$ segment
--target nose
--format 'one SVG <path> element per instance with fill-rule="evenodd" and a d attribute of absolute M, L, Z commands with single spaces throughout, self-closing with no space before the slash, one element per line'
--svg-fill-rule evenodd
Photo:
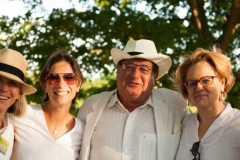
<path fill-rule="evenodd" d="M 204 88 L 202 84 L 199 82 L 197 82 L 195 89 L 196 90 L 202 90 Z"/>
<path fill-rule="evenodd" d="M 66 81 L 65 83 L 63 76 L 60 76 L 58 82 L 58 83 L 60 86 L 65 85 L 66 85 Z"/>
<path fill-rule="evenodd" d="M 8 84 L 4 82 L 0 82 L 0 89 L 2 92 L 6 92 L 8 89 Z"/>
<path fill-rule="evenodd" d="M 131 76 L 135 78 L 139 77 L 141 73 L 139 66 L 136 66 L 132 71 Z"/>

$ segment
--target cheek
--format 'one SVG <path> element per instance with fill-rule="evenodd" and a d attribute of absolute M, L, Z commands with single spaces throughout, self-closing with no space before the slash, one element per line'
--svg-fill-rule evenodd
<path fill-rule="evenodd" d="M 117 72 L 116 79 L 119 81 L 124 81 L 122 80 L 126 79 L 126 76 L 127 78 L 129 74 L 126 74 L 128 73 L 121 70 L 118 70 Z"/>
<path fill-rule="evenodd" d="M 149 76 L 151 77 L 147 76 L 142 76 L 141 78 L 143 83 L 146 87 L 150 88 L 154 87 L 155 83 L 155 79 L 154 76 Z"/>
<path fill-rule="evenodd" d="M 55 85 L 49 86 L 51 85 L 45 85 L 44 91 L 46 92 L 44 93 L 52 93 L 52 89 L 53 89 Z"/>
<path fill-rule="evenodd" d="M 193 93 L 195 92 L 192 91 L 187 91 L 188 95 L 188 96 L 189 101 L 192 101 L 193 97 Z"/>
<path fill-rule="evenodd" d="M 15 92 L 15 95 L 16 99 L 19 99 L 21 95 L 22 91 L 21 93 L 20 89 L 16 89 L 14 92 Z"/>

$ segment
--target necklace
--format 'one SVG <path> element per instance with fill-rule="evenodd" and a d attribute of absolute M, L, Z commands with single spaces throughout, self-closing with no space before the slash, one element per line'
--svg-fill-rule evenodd
<path fill-rule="evenodd" d="M 54 129 L 53 132 L 55 134 L 59 133 L 58 132 L 57 129 Z"/>

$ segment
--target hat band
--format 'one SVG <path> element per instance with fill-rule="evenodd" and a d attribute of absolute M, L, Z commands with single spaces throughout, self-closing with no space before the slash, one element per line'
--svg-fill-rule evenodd
<path fill-rule="evenodd" d="M 14 75 L 18 77 L 23 81 L 24 80 L 24 76 L 23 72 L 19 69 L 10 65 L 2 63 L 0 63 L 0 71 L 3 71 Z"/>
<path fill-rule="evenodd" d="M 141 54 L 145 54 L 141 52 L 137 52 L 133 51 L 134 52 L 126 52 L 130 55 L 133 56 Z"/>

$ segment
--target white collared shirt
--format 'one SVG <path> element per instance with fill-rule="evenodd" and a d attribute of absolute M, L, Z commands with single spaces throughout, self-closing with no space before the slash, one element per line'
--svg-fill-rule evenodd
<path fill-rule="evenodd" d="M 82 123 L 79 119 L 75 118 L 75 125 L 70 131 L 66 133 L 56 140 L 54 140 L 49 132 L 47 125 L 41 105 L 37 104 L 35 105 L 28 105 L 26 108 L 26 114 L 23 116 L 14 118 L 15 139 L 12 153 L 11 160 L 75 160 L 79 158 L 80 147 L 82 138 L 83 131 L 83 127 L 84 127 Z"/>
<path fill-rule="evenodd" d="M 233 109 L 229 103 L 225 109 L 213 123 L 208 130 L 200 142 L 200 146 L 199 151 L 201 160 L 240 160 L 240 111 L 237 109 Z M 197 114 L 190 114 L 185 117 L 183 121 L 182 135 L 181 138 L 176 160 L 189 160 L 193 159 L 193 155 L 190 151 L 192 148 L 193 143 L 199 141 L 198 132 L 199 122 L 197 118 Z"/>
<path fill-rule="evenodd" d="M 7 150 L 5 154 L 4 156 L 4 154 L 0 152 L 0 160 L 9 160 L 12 152 L 14 137 L 14 131 L 12 122 L 13 120 L 12 121 L 12 117 L 11 115 L 6 113 L 4 116 L 3 122 L 4 126 L 1 130 L 0 128 L 0 136 L 6 140 L 8 144 Z"/>
<path fill-rule="evenodd" d="M 152 98 L 150 97 L 143 106 L 139 107 L 130 113 L 127 109 L 125 109 L 118 99 L 116 94 L 111 97 L 110 101 L 107 105 L 98 122 L 93 133 L 91 144 L 90 160 L 147 160 L 157 160 L 156 135 L 156 131 L 154 114 L 152 104 Z"/>

